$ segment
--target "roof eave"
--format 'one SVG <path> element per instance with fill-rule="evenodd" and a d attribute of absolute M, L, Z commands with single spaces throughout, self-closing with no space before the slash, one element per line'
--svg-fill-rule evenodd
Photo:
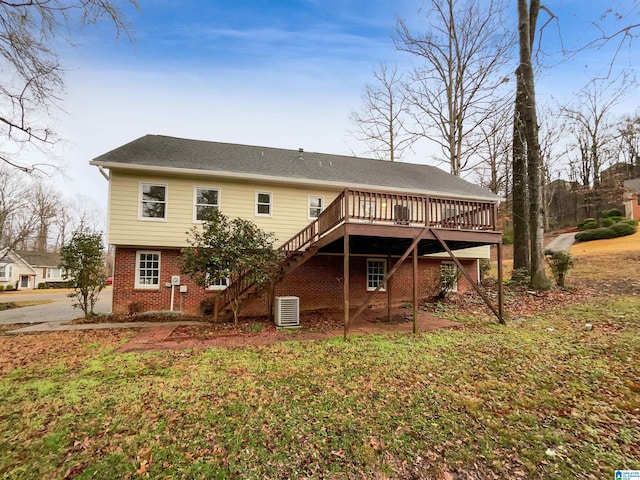
<path fill-rule="evenodd" d="M 251 173 L 196 169 L 130 164 L 92 160 L 89 164 L 113 170 L 121 170 L 193 175 L 198 176 L 213 176 L 231 179 L 246 180 L 247 179 L 279 184 L 336 188 L 342 189 L 347 188 L 353 188 L 369 190 L 383 190 L 396 193 L 419 194 L 459 199 L 479 200 L 497 203 L 505 199 L 495 196 L 481 196 L 458 194 L 429 190 L 422 190 L 408 189 L 378 185 L 361 184 L 288 177 L 278 177 Z"/>

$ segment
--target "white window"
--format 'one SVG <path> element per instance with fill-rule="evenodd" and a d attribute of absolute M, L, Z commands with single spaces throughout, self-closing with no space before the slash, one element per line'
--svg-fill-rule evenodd
<path fill-rule="evenodd" d="M 46 279 L 50 279 L 57 280 L 62 278 L 62 269 L 60 268 L 46 268 L 46 273 L 45 277 Z"/>
<path fill-rule="evenodd" d="M 140 186 L 140 205 L 139 218 L 147 220 L 159 220 L 161 221 L 166 219 L 167 189 L 166 185 L 159 184 L 141 183 Z"/>
<path fill-rule="evenodd" d="M 386 259 L 367 259 L 367 290 L 372 291 L 376 289 L 380 283 L 384 282 L 384 278 L 386 274 Z M 381 290 L 386 290 L 386 284 L 384 284 Z"/>
<path fill-rule="evenodd" d="M 227 288 L 228 284 L 228 278 L 223 277 L 211 280 L 208 274 L 207 274 L 206 278 L 207 282 L 207 289 L 210 290 L 223 290 Z"/>
<path fill-rule="evenodd" d="M 454 262 L 444 261 L 441 262 L 440 275 L 440 279 L 441 287 L 442 291 L 449 292 L 457 292 L 458 284 L 458 272 L 457 267 Z"/>
<path fill-rule="evenodd" d="M 308 217 L 310 220 L 318 217 L 323 210 L 324 206 L 324 196 L 319 196 L 309 195 L 308 200 Z"/>
<path fill-rule="evenodd" d="M 10 264 L 3 264 L 5 265 L 0 265 L 0 279 L 11 279 L 13 275 L 12 274 L 12 265 Z"/>
<path fill-rule="evenodd" d="M 203 221 L 206 214 L 208 212 L 212 209 L 218 210 L 220 206 L 220 194 L 219 189 L 202 187 L 195 187 L 194 192 L 194 206 L 193 219 L 194 223 Z"/>
<path fill-rule="evenodd" d="M 135 288 L 149 288 L 158 289 L 160 286 L 160 252 L 148 251 L 138 251 L 136 255 L 136 267 Z"/>
<path fill-rule="evenodd" d="M 269 192 L 256 192 L 256 216 L 271 216 L 272 212 L 272 194 Z"/>

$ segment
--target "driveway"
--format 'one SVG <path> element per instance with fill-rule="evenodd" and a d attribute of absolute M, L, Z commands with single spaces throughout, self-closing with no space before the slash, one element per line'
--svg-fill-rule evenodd
<path fill-rule="evenodd" d="M 548 243 L 545 249 L 549 250 L 558 251 L 567 251 L 568 253 L 575 240 L 575 232 L 560 234 Z"/>
<path fill-rule="evenodd" d="M 0 294 L 0 302 L 43 300 L 51 300 L 51 303 L 18 308 L 4 311 L 0 311 L 0 324 L 27 324 L 51 322 L 58 323 L 66 322 L 82 316 L 82 311 L 72 307 L 73 300 L 67 296 L 69 290 L 50 290 L 43 292 L 35 290 Z M 112 302 L 112 288 L 107 288 L 101 292 L 95 308 L 95 313 L 106 313 L 111 312 Z"/>

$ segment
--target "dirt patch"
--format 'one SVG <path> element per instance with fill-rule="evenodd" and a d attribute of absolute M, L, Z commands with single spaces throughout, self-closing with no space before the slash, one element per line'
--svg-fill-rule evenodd
<path fill-rule="evenodd" d="M 279 329 L 267 317 L 243 319 L 236 326 L 232 323 L 193 325 L 183 325 L 175 327 L 158 327 L 144 330 L 130 342 L 122 346 L 118 351 L 148 351 L 152 350 L 219 347 L 238 347 L 267 345 L 283 341 L 295 340 L 299 341 L 318 340 L 344 334 L 343 313 L 336 311 L 302 312 L 299 328 Z M 400 332 L 413 331 L 412 311 L 404 308 L 393 308 L 389 319 L 386 309 L 372 309 L 367 309 L 349 325 L 349 335 L 366 334 L 378 334 Z M 459 328 L 461 324 L 438 318 L 427 312 L 421 311 L 418 316 L 417 325 L 419 332 L 429 331 L 439 328 Z"/>
<path fill-rule="evenodd" d="M 143 312 L 143 313 L 131 315 L 117 314 L 100 314 L 89 318 L 80 317 L 67 323 L 71 325 L 86 324 L 115 323 L 142 322 L 158 323 L 156 322 L 186 321 L 209 322 L 208 318 L 197 316 L 184 315 L 180 313 L 160 312 Z"/>

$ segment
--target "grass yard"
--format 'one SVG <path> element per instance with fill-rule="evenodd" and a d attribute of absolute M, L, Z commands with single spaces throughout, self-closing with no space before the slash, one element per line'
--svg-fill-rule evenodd
<path fill-rule="evenodd" d="M 260 347 L 175 351 L 141 354 L 116 354 L 115 349 L 136 333 L 132 331 L 95 331 L 0 337 L 0 477 L 10 479 L 75 478 L 204 478 L 378 478 L 445 479 L 564 478 L 609 479 L 616 469 L 640 469 L 640 297 L 636 294 L 614 295 L 602 290 L 585 301 L 562 303 L 544 312 L 524 316 L 501 327 L 488 314 L 452 312 L 466 327 L 429 334 L 353 337 L 348 343 L 339 338 L 313 342 L 289 342 Z M 598 259 L 601 263 L 621 272 L 633 258 L 627 254 Z M 593 270 L 581 261 L 569 283 Z M 601 274 L 588 281 L 607 280 Z"/>

